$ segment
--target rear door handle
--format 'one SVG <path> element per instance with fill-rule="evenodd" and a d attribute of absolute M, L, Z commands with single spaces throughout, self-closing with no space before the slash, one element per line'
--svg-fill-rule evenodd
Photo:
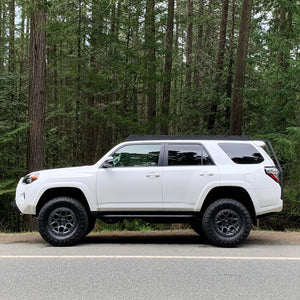
<path fill-rule="evenodd" d="M 146 177 L 151 178 L 156 178 L 160 177 L 160 174 L 156 173 L 150 173 L 146 174 Z"/>

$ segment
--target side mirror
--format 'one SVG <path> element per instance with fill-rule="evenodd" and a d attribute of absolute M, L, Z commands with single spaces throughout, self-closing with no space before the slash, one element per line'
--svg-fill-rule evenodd
<path fill-rule="evenodd" d="M 103 168 L 110 168 L 114 166 L 113 159 L 113 157 L 111 156 L 107 158 L 105 162 L 100 166 Z"/>

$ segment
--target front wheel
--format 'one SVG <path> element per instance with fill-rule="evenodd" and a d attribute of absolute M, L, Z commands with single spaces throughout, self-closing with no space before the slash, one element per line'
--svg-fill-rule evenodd
<path fill-rule="evenodd" d="M 231 199 L 219 199 L 209 205 L 205 211 L 202 220 L 202 225 L 203 231 L 208 240 L 213 244 L 218 246 L 225 247 L 235 247 L 242 242 L 247 238 L 250 232 L 251 228 L 251 218 L 248 211 L 243 204 L 235 200 Z"/>
<path fill-rule="evenodd" d="M 59 197 L 51 200 L 42 207 L 38 217 L 38 226 L 41 236 L 49 243 L 55 246 L 69 246 L 78 243 L 85 235 L 87 231 L 89 223 L 89 219 L 88 214 L 84 206 L 80 202 L 73 198 L 67 197 Z"/>
<path fill-rule="evenodd" d="M 204 237 L 204 235 L 202 225 L 201 219 L 200 218 L 198 219 L 192 220 L 190 223 L 190 224 L 192 228 L 199 236 Z"/>
<path fill-rule="evenodd" d="M 96 217 L 90 215 L 89 218 L 89 223 L 87 228 L 86 235 L 87 235 L 94 229 L 96 221 Z"/>

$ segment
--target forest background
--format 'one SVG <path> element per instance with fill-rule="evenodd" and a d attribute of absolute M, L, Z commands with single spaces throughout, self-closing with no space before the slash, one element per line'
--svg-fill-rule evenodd
<path fill-rule="evenodd" d="M 237 134 L 249 135 L 254 138 L 266 138 L 271 140 L 284 170 L 284 210 L 280 214 L 262 221 L 261 226 L 279 230 L 300 228 L 300 98 L 299 87 L 300 69 L 299 58 L 300 20 L 299 1 L 295 0 L 157 0 L 51 0 L 0 0 L 0 231 L 22 231 L 27 223 L 9 204 L 14 197 L 15 187 L 20 177 L 31 171 L 44 168 L 63 167 L 95 163 L 106 151 L 132 133 L 194 135 L 216 134 L 220 135 Z M 149 226 L 135 222 L 135 228 Z M 128 223 L 119 228 L 132 226 Z"/>

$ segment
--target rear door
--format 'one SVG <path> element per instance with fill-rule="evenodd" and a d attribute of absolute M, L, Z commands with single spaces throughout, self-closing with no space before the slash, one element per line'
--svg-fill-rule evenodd
<path fill-rule="evenodd" d="M 178 210 L 185 211 L 193 211 L 202 191 L 210 185 L 214 185 L 216 181 L 219 181 L 218 169 L 202 144 L 198 143 L 167 143 L 166 146 L 164 161 L 163 178 L 163 206 L 166 211 L 174 211 Z"/>

